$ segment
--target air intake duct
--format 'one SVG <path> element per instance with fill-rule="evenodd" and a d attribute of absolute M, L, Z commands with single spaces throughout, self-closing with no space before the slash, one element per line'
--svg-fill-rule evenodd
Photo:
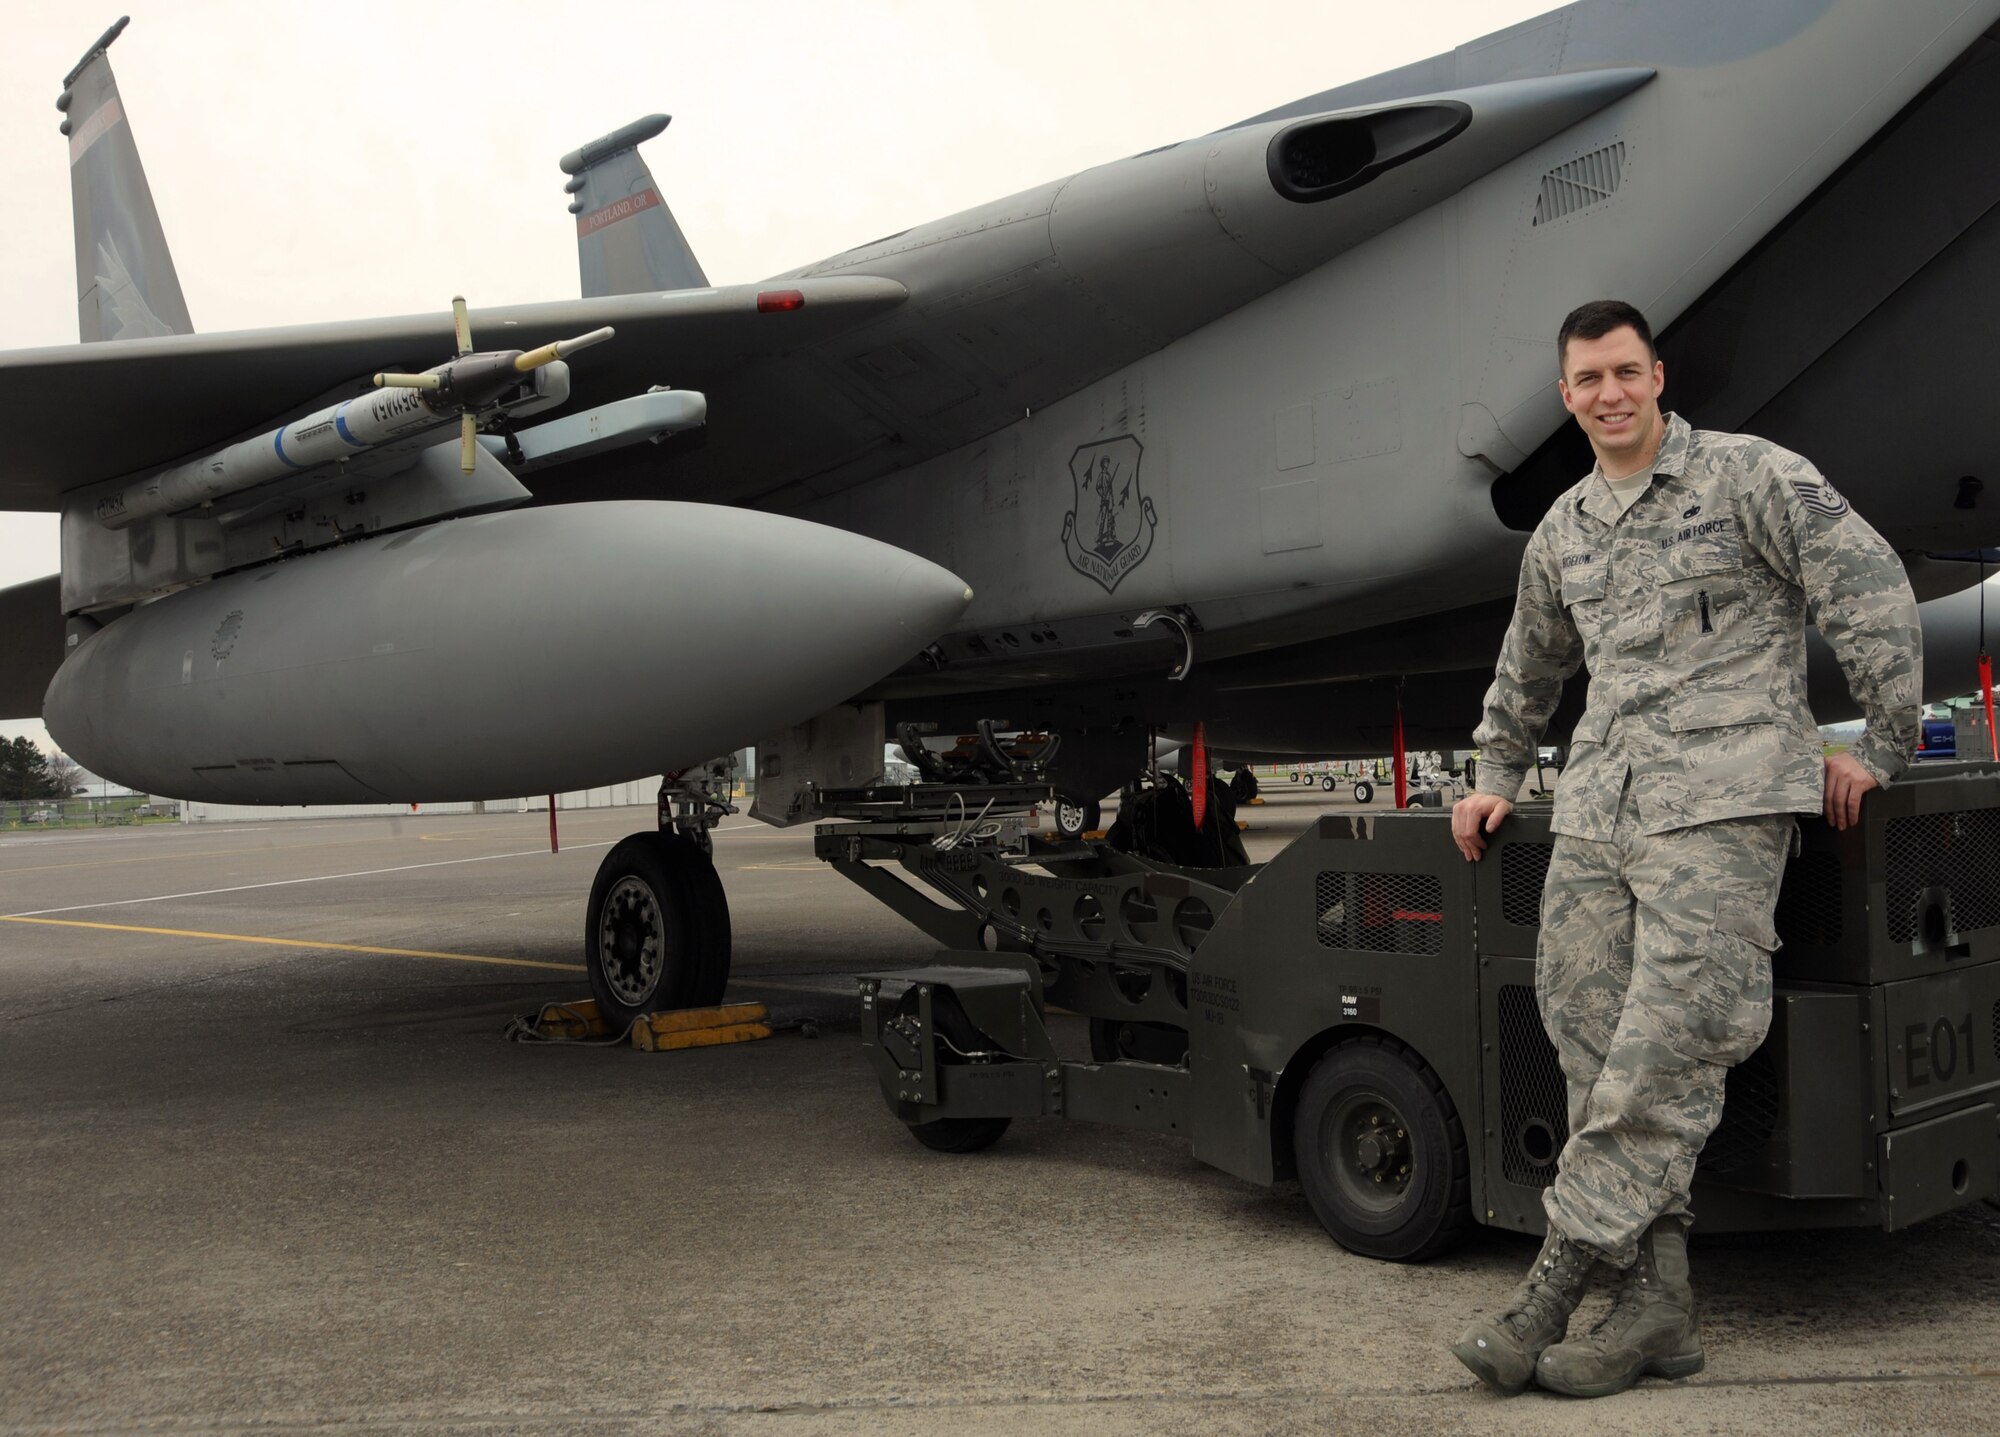
<path fill-rule="evenodd" d="M 1315 203 L 1356 190 L 1386 171 L 1438 148 L 1472 124 L 1473 107 L 1461 101 L 1449 100 L 1382 110 L 1369 114 L 1311 118 L 1285 127 L 1272 138 L 1265 156 L 1273 188 L 1285 198 L 1299 203 Z"/>

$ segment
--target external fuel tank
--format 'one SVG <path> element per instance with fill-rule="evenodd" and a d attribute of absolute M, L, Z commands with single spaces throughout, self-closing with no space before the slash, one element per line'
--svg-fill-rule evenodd
<path fill-rule="evenodd" d="M 628 500 L 471 517 L 369 539 L 220 578 L 143 605 L 82 640 L 51 682 L 43 712 L 52 736 L 86 769 L 145 792 L 199 800 L 265 804 L 464 800 L 572 790 L 683 768 L 831 707 L 907 660 L 950 626 L 971 596 L 957 576 L 913 554 L 836 529 L 740 508 Z"/>

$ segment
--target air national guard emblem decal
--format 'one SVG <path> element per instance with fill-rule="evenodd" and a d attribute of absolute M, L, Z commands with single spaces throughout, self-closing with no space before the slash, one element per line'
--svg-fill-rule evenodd
<path fill-rule="evenodd" d="M 1064 519 L 1063 541 L 1069 561 L 1075 569 L 1100 583 L 1107 593 L 1113 592 L 1124 576 L 1148 557 L 1157 523 L 1153 502 L 1139 491 L 1139 474 L 1142 445 L 1130 435 L 1084 445 L 1075 450 L 1069 463 L 1075 487 L 1074 506 Z"/>

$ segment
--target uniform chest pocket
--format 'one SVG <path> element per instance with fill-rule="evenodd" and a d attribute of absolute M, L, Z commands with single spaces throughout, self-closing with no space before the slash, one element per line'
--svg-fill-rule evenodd
<path fill-rule="evenodd" d="M 1607 565 L 1600 563 L 1576 566 L 1565 570 L 1562 575 L 1562 602 L 1565 607 L 1573 609 L 1578 605 L 1602 600 L 1606 593 Z"/>
<path fill-rule="evenodd" d="M 1664 623 L 1671 641 L 1677 631 L 1699 636 L 1716 634 L 1729 625 L 1731 615 L 1740 615 L 1746 592 L 1743 539 L 1732 517 L 1689 524 L 1662 539 L 1655 570 Z"/>
<path fill-rule="evenodd" d="M 1733 519 L 1720 519 L 1703 524 L 1690 524 L 1661 539 L 1656 568 L 1657 584 L 1669 588 L 1700 584 L 1707 581 L 1723 582 L 1718 576 L 1740 576 L 1744 565 L 1744 550 L 1742 538 Z"/>

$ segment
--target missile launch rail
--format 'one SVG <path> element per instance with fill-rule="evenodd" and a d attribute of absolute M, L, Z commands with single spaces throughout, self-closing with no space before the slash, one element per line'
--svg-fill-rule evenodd
<path fill-rule="evenodd" d="M 1547 806 L 1529 804 L 1509 818 L 1478 865 L 1462 861 L 1441 811 L 1327 813 L 1267 864 L 1181 871 L 1095 842 L 1050 842 L 1024 827 L 1025 791 L 972 827 L 927 796 L 910 808 L 835 804 L 860 820 L 819 827 L 816 854 L 938 940 L 944 950 L 926 967 L 860 975 L 863 1043 L 891 1110 L 929 1147 L 965 1153 L 994 1143 L 1015 1117 L 1058 1116 L 1183 1135 L 1201 1160 L 1263 1186 L 1295 1177 L 1328 1232 L 1354 1252 L 1398 1261 L 1439 1253 L 1475 1221 L 1535 1233 L 1567 1130 L 1563 1079 L 1535 1007 L 1534 960 L 1541 890 L 1552 847 Z M 1724 1118 L 1700 1158 L 1694 1206 L 1706 1231 L 1872 1226 L 1892 1230 L 1996 1194 L 2000 1160 L 2000 767 L 1941 764 L 1866 798 L 1861 825 L 1841 833 L 1807 819 L 1779 899 L 1773 1024 L 1766 1042 L 1727 1078 Z M 1065 1056 L 1047 1016 L 1058 1007 L 1090 1020 L 1091 1060 Z"/>

